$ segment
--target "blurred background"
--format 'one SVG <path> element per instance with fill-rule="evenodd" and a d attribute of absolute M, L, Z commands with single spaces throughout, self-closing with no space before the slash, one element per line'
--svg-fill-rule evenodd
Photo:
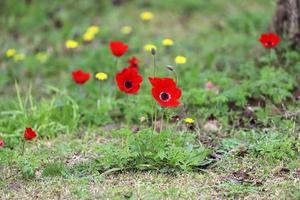
<path fill-rule="evenodd" d="M 113 1 L 95 0 L 76 1 L 70 0 L 1 0 L 0 5 L 0 60 L 0 92 L 1 96 L 0 109 L 5 111 L 1 123 L 4 134 L 21 131 L 16 121 L 46 130 L 48 125 L 53 129 L 48 135 L 71 131 L 79 126 L 101 126 L 112 123 L 120 123 L 124 118 L 124 103 L 125 95 L 118 92 L 113 82 L 115 73 L 128 65 L 127 60 L 135 55 L 140 61 L 140 73 L 146 78 L 140 92 L 134 100 L 138 105 L 130 120 L 134 123 L 139 123 L 140 117 L 145 116 L 149 118 L 152 110 L 150 88 L 147 78 L 152 75 L 152 57 L 147 47 L 154 45 L 157 49 L 158 76 L 174 76 L 167 66 L 173 67 L 179 76 L 179 85 L 183 90 L 183 107 L 170 111 L 180 118 L 191 115 L 198 119 L 201 128 L 209 119 L 215 119 L 225 127 L 240 126 L 244 127 L 265 126 L 274 123 L 274 119 L 265 116 L 272 116 L 282 101 L 289 99 L 297 100 L 297 74 L 299 74 L 299 54 L 293 50 L 282 54 L 283 62 L 277 60 L 275 54 L 272 57 L 275 68 L 268 68 L 270 55 L 258 42 L 261 33 L 267 32 L 276 6 L 276 2 L 265 0 L 234 0 L 230 1 L 216 0 L 187 0 L 183 1 L 161 0 L 117 0 Z M 82 69 L 95 75 L 98 71 L 108 73 L 108 80 L 101 82 L 94 78 L 78 90 L 71 77 L 71 72 L 76 69 Z M 117 68 L 108 46 L 110 40 L 122 40 L 129 45 L 129 52 L 121 58 Z M 25 107 L 32 105 L 30 118 L 8 114 L 12 110 L 18 110 L 20 103 L 16 98 L 16 82 L 19 88 L 20 96 L 25 98 Z M 186 58 L 185 63 L 176 63 L 175 59 L 178 55 Z M 172 45 L 166 46 L 164 39 L 172 39 Z M 92 36 L 88 34 L 91 27 L 97 28 Z M 258 107 L 249 111 L 247 106 Z M 286 41 L 280 42 L 284 50 Z M 206 90 L 209 84 L 213 91 Z M 269 105 L 262 108 L 258 105 Z M 295 105 L 287 109 L 294 109 Z M 277 115 L 276 120 L 281 120 Z"/>

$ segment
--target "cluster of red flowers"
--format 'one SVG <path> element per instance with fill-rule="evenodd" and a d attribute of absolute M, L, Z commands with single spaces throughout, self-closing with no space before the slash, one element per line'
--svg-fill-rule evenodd
<path fill-rule="evenodd" d="M 174 107 L 180 105 L 181 90 L 177 86 L 175 81 L 170 78 L 166 78 L 152 77 L 148 79 L 152 85 L 152 95 L 155 100 L 163 107 Z M 122 92 L 129 94 L 135 94 L 139 92 L 140 86 L 143 81 L 142 76 L 138 73 L 139 65 L 139 61 L 137 57 L 133 57 L 128 60 L 129 66 L 124 68 L 120 71 L 116 73 L 115 79 L 118 87 Z M 259 39 L 262 45 L 266 48 L 273 48 L 277 46 L 280 41 L 280 37 L 273 33 L 263 33 Z M 122 57 L 128 50 L 128 45 L 120 41 L 111 41 L 109 45 L 112 54 L 117 58 Z M 76 70 L 72 72 L 72 78 L 77 84 L 81 85 L 87 82 L 91 78 L 91 74 L 82 70 Z"/>
<path fill-rule="evenodd" d="M 151 89 L 152 96 L 158 103 L 161 107 L 176 107 L 180 105 L 180 100 L 182 92 L 180 88 L 178 88 L 176 83 L 173 79 L 166 77 L 162 78 L 158 77 L 150 77 L 149 80 L 152 86 L 152 91 Z M 129 66 L 124 68 L 120 71 L 116 73 L 115 78 L 118 87 L 120 91 L 129 94 L 136 94 L 139 92 L 140 86 L 143 81 L 143 77 L 138 73 L 139 65 L 139 59 L 135 57 L 131 57 L 128 61 Z M 263 33 L 259 39 L 259 41 L 265 48 L 270 49 L 274 48 L 278 45 L 280 41 L 280 37 L 273 33 Z M 128 45 L 120 41 L 113 41 L 109 44 L 112 54 L 117 58 L 123 56 L 128 50 Z M 80 69 L 72 72 L 72 77 L 75 83 L 80 85 L 84 84 L 91 78 L 91 74 Z M 37 133 L 31 128 L 26 128 L 24 131 L 24 139 L 28 141 L 33 139 L 37 137 Z M 212 89 L 215 87 L 212 82 L 208 82 L 206 86 L 207 89 Z M 5 144 L 4 140 L 0 140 L 0 148 L 2 148 Z"/>
<path fill-rule="evenodd" d="M 174 80 L 170 78 L 151 77 L 149 80 L 152 85 L 152 95 L 155 100 L 163 107 L 175 107 L 180 105 L 181 90 L 177 86 Z M 141 75 L 138 72 L 139 64 L 138 66 L 139 61 L 136 57 L 132 57 L 132 58 L 128 60 L 129 66 L 123 69 L 116 74 L 115 78 L 118 86 L 121 91 L 128 94 L 135 94 L 139 91 L 141 83 L 142 83 L 143 79 Z M 111 50 L 114 55 L 117 56 L 123 55 L 127 50 L 128 46 L 120 42 L 113 42 L 114 45 L 110 45 Z"/>
<path fill-rule="evenodd" d="M 152 95 L 155 100 L 163 107 L 175 107 L 180 105 L 181 90 L 177 86 L 174 80 L 170 78 L 165 78 L 153 77 L 148 79 L 152 85 Z M 115 74 L 115 79 L 118 87 L 120 91 L 129 94 L 137 94 L 143 81 L 143 77 L 138 73 L 139 67 L 139 59 L 133 56 L 128 61 L 129 66 L 124 68 Z M 112 54 L 117 58 L 123 56 L 128 50 L 128 45 L 120 41 L 112 41 L 109 45 Z M 76 70 L 72 72 L 72 77 L 76 84 L 82 85 L 87 82 L 90 78 L 92 74 L 82 71 L 84 70 Z"/>

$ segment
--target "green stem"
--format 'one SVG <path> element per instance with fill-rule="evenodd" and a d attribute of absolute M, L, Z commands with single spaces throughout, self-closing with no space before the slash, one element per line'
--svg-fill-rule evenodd
<path fill-rule="evenodd" d="M 272 49 L 270 49 L 269 56 L 269 67 L 272 67 Z"/>
<path fill-rule="evenodd" d="M 153 75 L 155 78 L 156 74 L 156 57 L 157 56 L 153 55 L 153 62 L 154 66 Z"/>
<path fill-rule="evenodd" d="M 160 131 L 161 133 L 163 129 L 164 115 L 164 108 L 162 108 L 162 113 L 160 127 Z"/>
<path fill-rule="evenodd" d="M 169 124 L 169 118 L 168 109 L 167 107 L 165 111 L 166 115 L 166 126 L 170 125 Z M 168 127 L 168 129 L 169 129 L 169 128 Z"/>
<path fill-rule="evenodd" d="M 26 140 L 22 139 L 23 144 L 22 145 L 22 150 L 21 155 L 23 156 L 25 152 L 25 141 Z"/>
<path fill-rule="evenodd" d="M 154 125 L 153 132 L 157 131 L 156 130 L 157 120 L 157 116 L 156 107 L 154 107 L 154 123 L 153 121 Z"/>
<path fill-rule="evenodd" d="M 153 109 L 152 116 L 152 120 L 153 132 L 157 131 L 156 130 L 156 126 L 157 114 L 155 103 L 154 99 L 153 102 L 152 106 L 153 105 L 152 107 Z M 156 58 L 155 53 L 151 54 L 153 55 L 153 77 L 156 77 Z"/>
<path fill-rule="evenodd" d="M 129 94 L 126 94 L 126 106 L 125 113 L 127 117 L 126 118 L 126 122 L 128 127 L 130 127 L 130 120 L 131 116 L 130 113 L 131 113 L 130 108 L 131 106 L 129 100 Z"/>
<path fill-rule="evenodd" d="M 118 62 L 118 57 L 115 57 L 115 67 L 117 70 Z"/>
<path fill-rule="evenodd" d="M 178 76 L 176 70 L 175 69 L 172 71 L 175 77 L 176 83 L 177 85 L 178 83 Z"/>

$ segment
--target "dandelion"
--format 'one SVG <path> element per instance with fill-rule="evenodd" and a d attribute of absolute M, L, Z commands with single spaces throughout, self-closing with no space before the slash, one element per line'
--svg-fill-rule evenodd
<path fill-rule="evenodd" d="M 90 74 L 90 73 L 85 72 L 82 70 L 76 70 L 72 72 L 72 77 L 76 84 L 77 84 L 81 85 L 85 83 L 89 80 L 91 75 Z"/>
<path fill-rule="evenodd" d="M 182 56 L 177 56 L 175 59 L 175 63 L 178 64 L 185 64 L 187 60 L 186 57 Z"/>
<path fill-rule="evenodd" d="M 173 46 L 174 43 L 172 39 L 168 38 L 167 38 L 163 40 L 162 43 L 163 45 L 169 47 L 169 46 Z"/>
<path fill-rule="evenodd" d="M 187 118 L 185 118 L 184 121 L 189 124 L 193 124 L 194 123 L 194 119 L 189 117 Z"/>
<path fill-rule="evenodd" d="M 25 59 L 26 55 L 23 53 L 18 53 L 14 55 L 14 60 L 17 61 L 21 61 Z"/>
<path fill-rule="evenodd" d="M 108 75 L 107 74 L 103 72 L 98 72 L 100 73 L 97 73 L 95 77 L 99 80 L 101 80 L 102 81 L 107 79 L 108 77 Z"/>
<path fill-rule="evenodd" d="M 131 33 L 132 31 L 132 27 L 130 26 L 125 26 L 121 27 L 121 33 L 126 35 Z"/>
<path fill-rule="evenodd" d="M 147 44 L 144 46 L 144 50 L 148 52 L 151 52 L 152 49 L 157 50 L 157 47 L 155 45 L 151 44 Z"/>
<path fill-rule="evenodd" d="M 83 36 L 83 40 L 86 42 L 89 42 L 93 40 L 95 36 L 96 35 L 90 32 L 85 32 Z"/>
<path fill-rule="evenodd" d="M 140 14 L 140 18 L 144 21 L 149 21 L 153 19 L 154 18 L 154 14 L 152 12 L 146 11 L 147 12 L 143 12 Z"/>
<path fill-rule="evenodd" d="M 78 43 L 77 41 L 73 40 L 67 40 L 65 44 L 65 47 L 68 49 L 73 49 L 77 48 L 79 44 Z"/>
<path fill-rule="evenodd" d="M 181 92 L 182 93 L 180 88 L 178 88 L 174 80 L 170 78 L 166 78 L 150 77 L 149 80 L 152 85 L 152 95 L 155 100 L 163 107 L 176 107 L 180 105 L 180 101 L 179 100 L 181 96 Z"/>
<path fill-rule="evenodd" d="M 42 63 L 44 63 L 49 59 L 49 55 L 48 52 L 38 52 L 35 56 L 38 61 Z"/>
<path fill-rule="evenodd" d="M 17 52 L 16 53 L 16 49 L 11 48 L 7 50 L 6 53 L 6 57 L 10 58 L 15 56 Z"/>
<path fill-rule="evenodd" d="M 93 25 L 89 27 L 86 32 L 91 34 L 96 35 L 98 32 L 99 34 L 100 28 L 101 27 L 94 25 Z"/>
<path fill-rule="evenodd" d="M 120 90 L 120 91 L 124 92 L 128 94 L 135 94 L 139 91 L 140 87 L 140 83 L 141 84 L 143 80 L 142 76 L 139 75 L 137 69 L 132 67 L 127 67 L 129 68 L 125 68 L 121 71 L 116 74 L 115 79 Z"/>

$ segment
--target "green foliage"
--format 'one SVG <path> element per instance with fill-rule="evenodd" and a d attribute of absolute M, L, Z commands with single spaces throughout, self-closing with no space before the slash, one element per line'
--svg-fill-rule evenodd
<path fill-rule="evenodd" d="M 266 98 L 270 98 L 271 101 L 275 103 L 279 103 L 286 99 L 286 98 L 291 97 L 291 91 L 294 85 L 295 84 L 293 79 L 287 72 L 282 69 L 276 69 L 268 67 L 261 69 L 259 76 L 259 79 L 255 81 L 253 79 L 253 83 L 251 89 L 251 93 L 252 93 L 254 97 L 258 97 L 263 94 Z"/>
<path fill-rule="evenodd" d="M 174 174 L 198 170 L 212 160 L 209 156 L 213 150 L 225 162 L 224 166 L 217 161 L 213 168 L 208 166 L 209 173 L 194 173 L 201 177 L 191 184 L 188 176 L 186 194 L 181 197 L 182 189 L 174 187 L 161 191 L 160 187 L 149 191 L 148 181 L 143 181 L 141 193 L 136 194 L 130 185 L 124 196 L 123 188 L 117 188 L 114 179 L 121 185 L 119 174 L 114 174 L 107 179 L 115 186 L 106 192 L 129 198 L 145 198 L 157 193 L 157 198 L 173 195 L 177 198 L 187 198 L 191 196 L 189 189 L 202 193 L 215 194 L 226 197 L 243 198 L 248 195 L 252 198 L 268 192 L 297 199 L 298 195 L 294 176 L 299 168 L 299 124 L 300 120 L 299 111 L 300 104 L 298 99 L 300 74 L 300 51 L 288 49 L 288 41 L 282 38 L 280 45 L 272 52 L 263 48 L 257 40 L 260 34 L 267 30 L 275 4 L 267 0 L 256 0 L 250 1 L 192 0 L 176 1 L 172 0 L 150 1 L 131 0 L 114 7 L 112 1 L 87 0 L 83 1 L 66 0 L 62 1 L 32 0 L 0 0 L 1 45 L 0 50 L 0 139 L 5 140 L 5 146 L 0 149 L 0 168 L 3 172 L 4 180 L 0 179 L 0 193 L 13 195 L 4 198 L 18 198 L 14 193 L 22 192 L 10 188 L 20 177 L 35 181 L 22 181 L 27 194 L 36 193 L 36 185 L 52 195 L 64 193 L 58 188 L 66 188 L 73 196 L 65 199 L 98 199 L 103 196 L 90 197 L 90 186 L 100 189 L 95 184 L 98 177 L 100 186 L 107 177 L 102 175 L 120 171 L 137 173 L 173 172 L 171 178 L 163 174 L 166 178 L 163 183 L 173 180 Z M 165 67 L 172 64 L 178 75 L 178 84 L 182 90 L 182 105 L 177 108 L 164 110 L 170 122 L 162 133 L 152 133 L 149 127 L 154 106 L 148 77 L 153 75 L 153 59 L 149 52 L 143 51 L 143 46 L 148 43 L 157 45 L 157 75 L 162 77 L 175 75 Z M 126 95 L 118 91 L 114 80 L 115 72 L 128 65 L 127 60 L 134 55 L 141 61 L 139 71 L 145 79 L 138 94 L 132 95 L 126 101 Z M 109 40 L 121 40 L 129 44 L 129 52 L 120 58 L 117 68 L 108 46 Z M 78 86 L 72 80 L 70 72 L 76 69 L 83 69 L 91 73 L 93 78 L 84 85 Z M 33 141 L 26 143 L 24 156 L 20 153 L 22 147 L 20 141 L 27 126 L 36 130 L 39 136 Z M 84 42 L 82 36 L 90 25 L 99 25 L 100 31 L 92 42 Z M 231 176 L 234 169 L 242 171 L 251 169 L 248 175 L 252 178 L 245 183 Z M 291 171 L 284 175 L 284 181 L 279 185 L 273 169 L 283 165 Z M 25 55 L 24 61 L 6 57 L 5 53 L 10 47 Z M 156 17 L 147 23 L 141 21 L 139 16 L 142 11 L 152 11 Z M 206 126 L 211 118 L 220 126 L 218 133 L 211 133 Z M 78 40 L 79 47 L 72 50 L 64 48 L 67 39 Z M 178 54 L 187 57 L 187 64 L 175 66 L 174 59 Z M 135 133 L 128 129 L 111 130 L 127 123 L 140 130 Z M 96 72 L 108 73 L 108 81 L 99 81 L 94 78 Z M 174 40 L 174 46 L 165 49 L 161 41 L 167 37 Z M 130 35 L 121 34 L 120 28 L 125 25 L 133 27 Z M 193 117 L 196 124 L 188 125 L 182 121 L 186 117 Z M 268 179 L 262 185 L 254 183 L 257 176 Z M 204 87 L 209 80 L 216 86 L 211 90 Z M 196 131 L 189 133 L 178 130 L 186 130 L 189 125 Z M 48 181 L 62 181 L 57 185 L 48 185 Z M 42 55 L 46 56 L 43 62 L 38 57 Z M 144 122 L 139 121 L 141 117 L 147 118 Z M 156 104 L 159 112 L 161 117 L 161 108 Z M 273 180 L 274 187 L 269 186 Z"/>
<path fill-rule="evenodd" d="M 285 161 L 295 159 L 299 156 L 300 148 L 300 143 L 299 138 L 294 138 L 288 135 L 282 134 L 275 132 L 271 132 L 267 133 L 255 131 L 243 131 L 237 134 L 235 138 L 225 139 L 222 142 L 221 149 L 227 151 L 238 148 L 242 146 L 248 149 L 250 154 L 253 156 L 262 158 L 268 162 L 272 163 L 276 161 Z"/>
<path fill-rule="evenodd" d="M 79 117 L 78 110 L 79 109 L 77 104 L 71 97 L 64 94 L 59 94 L 55 96 L 50 100 L 43 99 L 39 100 L 34 100 L 31 94 L 31 89 L 28 93 L 25 98 L 22 98 L 19 89 L 19 85 L 16 86 L 17 92 L 17 100 L 16 100 L 8 106 L 6 105 L 0 113 L 0 125 L 4 128 L 1 130 L 8 134 L 3 137 L 6 141 L 8 146 L 15 143 L 23 137 L 24 127 L 33 127 L 38 133 L 39 137 L 52 137 L 56 136 L 60 133 L 68 133 L 76 129 Z"/>
<path fill-rule="evenodd" d="M 299 156 L 300 151 L 299 147 L 296 146 L 296 144 L 299 144 L 299 139 L 294 139 L 287 136 L 285 136 L 278 134 L 272 134 L 268 137 L 264 137 L 251 147 L 253 156 L 261 156 L 265 158 L 270 161 L 275 160 L 285 160 L 294 159 L 298 156 Z"/>
<path fill-rule="evenodd" d="M 143 130 L 137 133 L 132 133 L 127 130 L 121 130 L 115 133 L 120 141 L 118 143 L 110 142 L 104 145 L 97 147 L 97 152 L 101 152 L 101 156 L 98 159 L 98 166 L 100 170 L 104 171 L 116 168 L 123 170 L 141 169 L 139 170 L 153 169 L 162 171 L 167 170 L 176 170 L 180 169 L 185 171 L 194 170 L 201 166 L 211 151 L 203 146 L 195 143 L 195 136 L 184 132 L 178 133 L 170 131 L 164 131 L 160 133 L 154 133 L 150 130 Z"/>
<path fill-rule="evenodd" d="M 50 176 L 61 176 L 65 175 L 66 171 L 64 164 L 59 162 L 55 162 L 51 163 L 47 163 L 42 172 L 42 175 L 46 177 L 48 176 L 52 177 Z"/>

